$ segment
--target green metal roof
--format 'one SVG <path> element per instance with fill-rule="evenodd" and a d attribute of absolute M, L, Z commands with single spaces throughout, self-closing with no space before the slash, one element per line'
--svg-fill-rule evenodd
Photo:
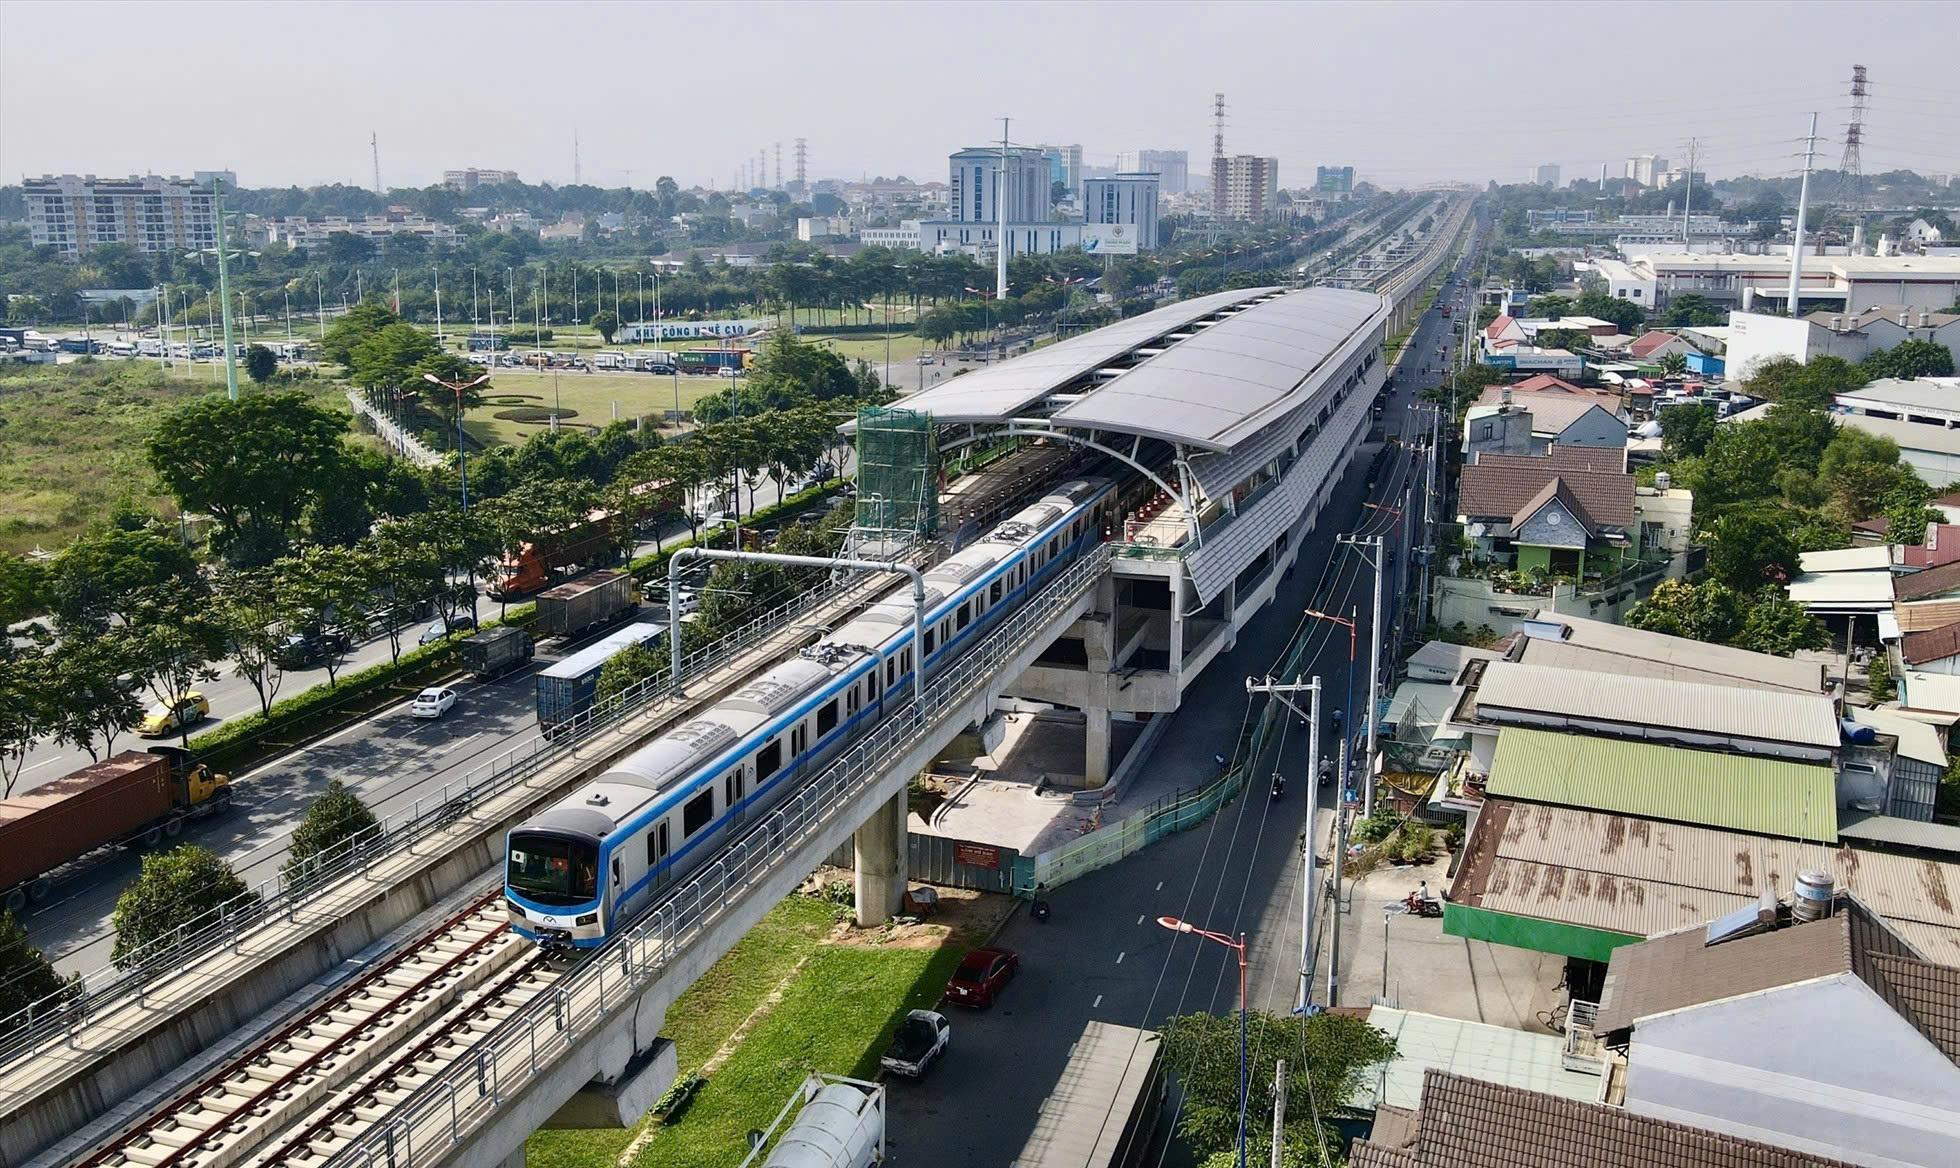
<path fill-rule="evenodd" d="M 1837 842 L 1835 778 L 1833 767 L 1599 737 L 1508 727 L 1500 731 L 1486 790 L 1491 795 L 1827 843 Z"/>

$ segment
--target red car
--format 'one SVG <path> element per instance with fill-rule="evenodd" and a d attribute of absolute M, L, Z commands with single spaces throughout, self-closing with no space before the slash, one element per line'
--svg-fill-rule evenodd
<path fill-rule="evenodd" d="M 979 948 L 968 953 L 950 979 L 946 991 L 946 1000 L 973 1007 L 986 1007 L 993 1004 L 994 998 L 1018 969 L 1018 955 L 1011 950 L 996 948 Z"/>

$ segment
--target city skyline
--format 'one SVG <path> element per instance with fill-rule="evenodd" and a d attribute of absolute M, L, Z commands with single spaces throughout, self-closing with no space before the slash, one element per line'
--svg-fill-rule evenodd
<path fill-rule="evenodd" d="M 228 167 L 248 186 L 374 185 L 370 135 L 378 137 L 384 187 L 430 186 L 459 166 L 511 168 L 532 182 L 570 183 L 575 166 L 589 185 L 649 187 L 663 173 L 684 185 L 729 189 L 743 165 L 767 154 L 766 185 L 773 185 L 777 144 L 808 138 L 811 177 L 939 179 L 949 152 L 994 138 L 1006 113 L 1014 143 L 1082 142 L 1088 167 L 1114 167 L 1120 152 L 1183 149 L 1208 174 L 1212 93 L 1226 94 L 1226 153 L 1278 157 L 1292 186 L 1322 165 L 1354 165 L 1357 180 L 1395 187 L 1434 181 L 1513 182 L 1530 167 L 1558 164 L 1569 181 L 1636 155 L 1686 156 L 1689 138 L 1700 140 L 1697 168 L 1713 176 L 1794 174 L 1810 110 L 1819 112 L 1821 164 L 1834 163 L 1848 112 L 1851 65 L 1868 64 L 1872 87 L 1863 140 L 1864 172 L 1960 170 L 1960 135 L 1943 116 L 1960 91 L 1942 87 L 1938 47 L 1960 32 L 1960 11 L 1936 4 L 1880 4 L 1894 13 L 1827 31 L 1819 22 L 1766 22 L 1752 5 L 1695 5 L 1695 36 L 1725 49 L 1724 77 L 1687 92 L 1644 81 L 1638 93 L 1605 81 L 1574 91 L 1558 71 L 1542 72 L 1542 93 L 1494 84 L 1489 55 L 1463 49 L 1543 5 L 1377 5 L 1353 10 L 1227 4 L 1167 12 L 1112 42 L 1107 4 L 1044 6 L 1039 37 L 975 26 L 937 8 L 852 4 L 810 9 L 769 5 L 555 5 L 545 28 L 514 4 L 462 23 L 445 6 L 394 5 L 385 38 L 341 6 L 299 3 L 268 8 L 251 26 L 266 44 L 307 44 L 307 54 L 226 52 L 229 95 L 186 90 L 182 73 L 228 10 L 195 4 L 116 5 L 128 17 L 91 23 L 86 47 L 96 80 L 76 90 L 61 45 L 75 43 L 56 10 L 14 5 L 0 11 L 1 182 L 48 173 L 128 174 Z M 1607 41 L 1627 80 L 1655 77 L 1654 63 L 1683 50 L 1678 27 L 1650 4 L 1560 8 L 1561 30 L 1574 46 Z M 979 103 L 928 100 L 960 67 L 1004 69 L 1008 84 Z M 731 25 L 728 54 L 671 54 L 666 29 Z M 1119 101 L 1097 53 L 1123 53 Z M 584 58 L 635 63 L 634 69 L 560 69 Z M 1271 32 L 1249 39 L 1232 31 L 1236 15 Z M 61 94 L 59 118 L 32 116 L 51 94 Z M 161 125 L 144 113 L 161 98 L 175 111 Z M 1886 30 L 1913 21 L 1925 35 L 1899 39 Z M 1389 57 L 1352 51 L 1367 43 L 1386 47 Z M 461 64 L 438 74 L 435 55 Z M 670 97 L 684 118 L 661 116 Z"/>

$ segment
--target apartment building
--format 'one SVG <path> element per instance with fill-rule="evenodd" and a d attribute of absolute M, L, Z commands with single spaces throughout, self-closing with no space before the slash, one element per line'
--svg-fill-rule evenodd
<path fill-rule="evenodd" d="M 72 260 L 99 246 L 123 243 L 143 253 L 208 249 L 216 247 L 216 218 L 211 186 L 173 176 L 168 178 L 152 175 L 112 179 L 71 175 L 23 179 L 22 189 L 33 245 L 55 247 L 63 259 Z"/>

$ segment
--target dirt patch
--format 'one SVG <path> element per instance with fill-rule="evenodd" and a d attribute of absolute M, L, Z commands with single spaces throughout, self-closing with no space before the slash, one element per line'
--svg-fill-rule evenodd
<path fill-rule="evenodd" d="M 906 916 L 873 928 L 858 928 L 848 916 L 834 927 L 825 939 L 826 944 L 865 947 L 928 949 L 950 943 L 966 946 L 981 945 L 1019 905 L 1018 899 L 1004 894 L 934 886 L 939 899 L 933 916 L 920 922 Z M 804 893 L 816 895 L 829 886 L 849 885 L 854 874 L 848 869 L 822 867 L 804 884 Z"/>

